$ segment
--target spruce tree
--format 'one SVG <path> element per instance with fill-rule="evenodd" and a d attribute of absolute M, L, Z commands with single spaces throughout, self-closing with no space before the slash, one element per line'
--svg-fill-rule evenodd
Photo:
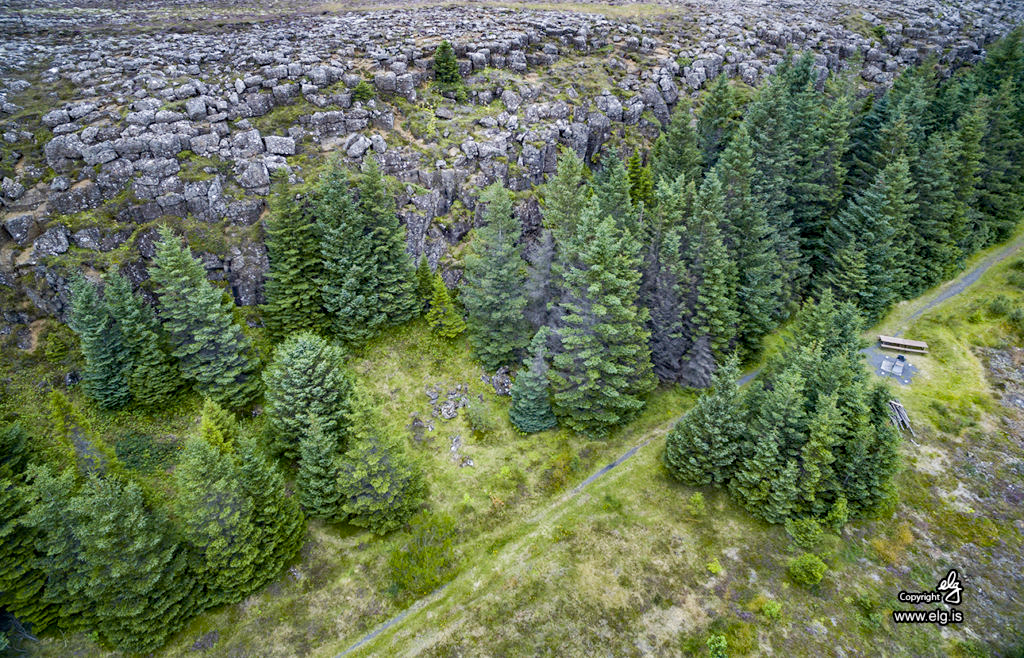
<path fill-rule="evenodd" d="M 90 631 L 95 627 L 95 605 L 89 589 L 88 570 L 76 532 L 77 520 L 69 503 L 80 487 L 80 475 L 69 467 L 56 474 L 49 464 L 34 464 L 29 466 L 26 479 L 29 484 L 27 495 L 27 510 L 21 520 L 34 536 L 36 556 L 35 567 L 47 575 L 41 601 L 55 614 L 55 626 L 70 632 Z"/>
<path fill-rule="evenodd" d="M 638 212 L 631 200 L 629 173 L 615 149 L 602 156 L 601 168 L 594 177 L 592 188 L 597 207 L 597 212 L 600 217 L 612 217 L 618 228 L 632 237 L 622 245 L 627 248 L 638 246 L 641 238 L 638 222 Z M 578 198 L 575 202 L 580 203 Z"/>
<path fill-rule="evenodd" d="M 568 244 L 576 233 L 585 199 L 588 193 L 587 189 L 582 187 L 585 179 L 585 164 L 572 150 L 562 149 L 557 160 L 556 173 L 543 187 L 543 212 L 544 226 L 551 231 L 559 248 Z"/>
<path fill-rule="evenodd" d="M 739 123 L 739 109 L 736 94 L 724 73 L 719 75 L 711 85 L 705 95 L 699 112 L 696 131 L 697 140 L 705 167 L 711 169 L 717 162 L 719 157 L 731 140 L 732 134 Z"/>
<path fill-rule="evenodd" d="M 184 551 L 174 538 L 169 522 L 162 512 L 147 504 L 138 484 L 124 482 L 115 476 L 101 478 L 94 475 L 68 505 L 83 570 L 76 577 L 89 596 L 90 618 L 89 628 L 104 641 L 124 652 L 150 652 L 160 647 L 170 635 L 180 629 L 195 612 L 195 581 L 188 568 Z"/>
<path fill-rule="evenodd" d="M 812 415 L 808 423 L 808 436 L 806 442 L 801 449 L 801 469 L 798 482 L 800 512 L 806 516 L 824 517 L 831 508 L 833 498 L 838 485 L 832 465 L 835 460 L 832 448 L 839 438 L 841 415 L 837 406 L 837 391 L 827 395 L 819 395 Z"/>
<path fill-rule="evenodd" d="M 728 483 L 729 494 L 736 503 L 758 518 L 764 518 L 763 513 L 771 492 L 771 485 L 784 466 L 779 453 L 778 437 L 770 431 L 763 433 L 751 432 L 742 453 L 735 463 L 732 479 Z"/>
<path fill-rule="evenodd" d="M 364 394 L 357 396 L 352 415 L 352 441 L 341 463 L 340 486 L 345 500 L 343 508 L 352 524 L 366 528 L 378 534 L 385 534 L 397 528 L 411 516 L 419 506 L 425 492 L 423 478 L 417 464 L 408 457 L 396 438 L 383 434 L 379 421 Z"/>
<path fill-rule="evenodd" d="M 425 253 L 420 256 L 416 272 L 417 292 L 417 297 L 420 303 L 421 311 L 425 311 L 428 307 L 432 297 L 433 285 L 433 273 L 430 267 L 426 254 Z"/>
<path fill-rule="evenodd" d="M 557 427 L 557 420 L 551 406 L 548 378 L 547 345 L 550 333 L 546 327 L 542 327 L 533 338 L 530 347 L 530 356 L 524 363 L 511 388 L 511 404 L 509 414 L 511 423 L 520 431 L 529 434 Z"/>
<path fill-rule="evenodd" d="M 723 484 L 731 478 L 734 463 L 738 455 L 744 427 L 737 382 L 739 376 L 738 363 L 735 358 L 729 358 L 715 375 L 710 390 L 704 393 L 697 402 L 676 424 L 666 438 L 666 445 L 663 460 L 670 473 L 678 480 L 691 485 Z"/>
<path fill-rule="evenodd" d="M 960 256 L 955 235 L 963 229 L 955 224 L 957 216 L 954 183 L 951 174 L 951 156 L 948 141 L 943 134 L 933 133 L 920 157 L 920 176 L 916 177 L 915 184 L 918 193 L 917 216 L 914 222 L 917 235 L 918 257 L 913 268 L 918 275 L 920 289 L 929 287 L 953 276 Z"/>
<path fill-rule="evenodd" d="M 254 529 L 254 540 L 261 550 L 260 566 L 261 578 L 254 583 L 254 588 L 263 584 L 279 574 L 288 562 L 293 559 L 302 546 L 305 533 L 305 520 L 296 497 L 287 490 L 284 477 L 277 465 L 268 459 L 258 441 L 251 437 L 244 437 L 239 441 L 236 451 L 241 486 L 244 493 L 253 503 L 251 522 Z"/>
<path fill-rule="evenodd" d="M 468 326 L 456 308 L 452 300 L 447 287 L 439 272 L 434 272 L 432 296 L 429 310 L 426 315 L 427 322 L 434 334 L 445 339 L 453 339 L 464 332 Z"/>
<path fill-rule="evenodd" d="M 868 265 L 866 252 L 853 240 L 838 249 L 833 255 L 831 268 L 822 274 L 818 282 L 820 289 L 830 289 L 837 299 L 851 302 L 862 308 L 872 304 L 871 298 L 874 293 L 868 283 Z"/>
<path fill-rule="evenodd" d="M 80 276 L 76 276 L 71 283 L 71 309 L 69 324 L 78 336 L 85 365 L 82 375 L 83 386 L 87 394 L 103 408 L 114 409 L 122 407 L 131 401 L 131 393 L 128 386 L 128 376 L 131 370 L 130 355 L 126 349 L 119 327 L 100 297 L 97 287 Z"/>
<path fill-rule="evenodd" d="M 513 364 L 521 355 L 529 339 L 529 327 L 523 312 L 527 304 L 526 287 L 526 272 L 518 244 L 522 230 L 513 213 L 512 196 L 499 184 L 495 183 L 482 192 L 481 201 L 487 204 L 484 214 L 485 225 L 476 230 L 472 253 L 465 257 L 465 282 L 461 294 L 461 299 L 466 310 L 470 341 L 475 355 L 488 371 Z"/>
<path fill-rule="evenodd" d="M 296 484 L 299 494 L 299 501 L 308 516 L 322 519 L 333 520 L 344 516 L 342 508 L 343 499 L 339 481 L 340 468 L 339 455 L 342 442 L 338 436 L 324 431 L 323 426 L 318 417 L 311 416 L 307 433 L 301 437 L 299 449 L 300 458 Z"/>
<path fill-rule="evenodd" d="M 735 302 L 736 275 L 735 263 L 729 256 L 722 241 L 719 228 L 724 219 L 724 202 L 721 185 L 716 177 L 710 177 L 705 180 L 696 199 L 691 234 L 689 262 L 696 264 L 697 282 L 697 296 L 694 322 L 697 333 L 709 335 L 712 349 L 717 356 L 722 357 L 731 347 L 735 336 L 737 317 Z"/>
<path fill-rule="evenodd" d="M 558 268 L 556 247 L 553 232 L 549 229 L 543 229 L 530 256 L 525 287 L 527 302 L 524 312 L 526 319 L 535 330 L 545 326 L 554 326 L 557 322 L 557 301 L 561 293 L 556 278 L 556 269 Z"/>
<path fill-rule="evenodd" d="M 648 228 L 648 244 L 645 256 L 641 288 L 641 301 L 649 313 L 648 323 L 653 371 L 662 382 L 681 382 L 681 371 L 694 334 L 693 319 L 696 296 L 692 289 L 692 274 L 687 271 L 681 252 L 684 241 L 684 226 L 692 210 L 694 191 L 693 183 L 680 176 L 672 181 L 660 180 L 656 195 L 657 200 Z"/>
<path fill-rule="evenodd" d="M 215 288 L 206 278 L 203 266 L 167 227 L 162 227 L 154 261 L 150 271 L 159 296 L 161 317 L 172 346 L 173 354 L 179 361 L 183 376 L 190 381 L 197 392 L 229 408 L 238 409 L 249 405 L 259 392 L 258 361 L 249 340 L 233 317 L 234 302 L 225 291 Z"/>
<path fill-rule="evenodd" d="M 433 61 L 433 68 L 435 80 L 441 84 L 447 86 L 458 85 L 461 81 L 461 77 L 453 48 L 449 41 L 445 39 L 438 46 L 435 51 Z"/>
<path fill-rule="evenodd" d="M 980 194 L 983 151 L 982 142 L 984 135 L 989 99 L 985 96 L 979 96 L 968 112 L 962 116 L 952 139 L 951 149 L 952 177 L 955 188 L 954 224 L 956 229 L 953 235 L 962 258 L 974 253 L 988 238 L 980 215 L 978 199 Z"/>
<path fill-rule="evenodd" d="M 290 459 L 298 458 L 302 438 L 310 433 L 310 418 L 317 417 L 325 434 L 334 437 L 344 437 L 348 427 L 347 415 L 349 411 L 352 380 L 344 365 L 344 351 L 324 339 L 309 333 L 300 333 L 291 337 L 277 347 L 272 361 L 264 372 L 266 425 L 265 430 L 269 444 L 273 451 Z"/>
<path fill-rule="evenodd" d="M 978 199 L 978 208 L 987 239 L 983 244 L 987 245 L 1007 239 L 1024 216 L 1024 101 L 1020 100 L 1024 90 L 1021 82 L 1015 82 L 1013 78 L 1006 78 L 993 95 L 987 109 L 987 126 L 981 144 L 983 154 L 980 171 L 981 184 Z"/>
<path fill-rule="evenodd" d="M 131 290 L 130 284 L 121 274 L 112 273 L 105 278 L 104 301 L 110 314 L 115 320 L 131 365 L 128 375 L 128 388 L 135 403 L 143 406 L 152 407 L 162 404 L 181 386 L 181 376 L 176 362 L 171 354 L 167 336 L 160 325 L 153 308 Z"/>
<path fill-rule="evenodd" d="M 384 316 L 386 326 L 395 326 L 411 320 L 419 314 L 416 292 L 415 266 L 406 250 L 406 230 L 399 220 L 395 206 L 395 199 L 389 190 L 376 158 L 372 157 L 365 159 L 358 181 L 359 202 L 358 206 L 368 229 L 375 263 L 375 277 L 372 282 L 375 289 L 380 311 Z"/>
<path fill-rule="evenodd" d="M 644 166 L 638 149 L 630 157 L 627 164 L 627 170 L 630 187 L 630 198 L 634 206 L 649 208 L 653 205 L 653 178 L 650 166 Z"/>
<path fill-rule="evenodd" d="M 759 200 L 753 193 L 750 182 L 753 175 L 753 153 L 746 125 L 741 123 L 712 174 L 717 178 L 723 192 L 723 238 L 736 270 L 735 306 L 737 313 L 737 340 L 747 354 L 755 353 L 760 347 L 761 341 L 778 323 L 781 313 L 781 283 L 783 276 L 775 242 L 775 237 Z"/>
<path fill-rule="evenodd" d="M 265 303 L 262 310 L 265 326 L 270 337 L 281 338 L 299 331 L 318 331 L 324 324 L 318 284 L 323 279 L 322 264 L 320 257 L 320 238 L 314 212 L 310 200 L 289 190 L 283 178 L 278 184 L 271 199 L 270 214 L 264 227 L 269 266 L 264 287 Z"/>
<path fill-rule="evenodd" d="M 858 295 L 864 303 L 863 310 L 872 318 L 877 317 L 905 292 L 905 250 L 912 247 L 915 242 L 910 223 L 915 198 L 906 158 L 900 157 L 879 173 L 872 185 L 849 203 L 830 225 L 827 240 L 836 254 L 851 244 L 860 244 L 865 253 L 867 294 Z M 844 291 L 846 299 L 853 299 L 852 291 Z M 836 272 L 837 267 L 834 262 L 831 269 Z M 841 275 L 837 273 L 831 277 L 835 279 Z"/>
<path fill-rule="evenodd" d="M 394 204 L 375 159 L 368 157 L 358 181 L 359 202 L 353 201 L 343 172 L 336 165 L 322 182 L 318 195 L 317 210 L 322 238 L 321 254 L 324 277 L 321 283 L 323 303 L 330 315 L 333 332 L 346 343 L 360 344 L 377 334 L 382 328 L 403 323 L 419 314 L 420 308 L 417 298 L 415 270 L 405 249 L 404 230 L 398 220 Z"/>
<path fill-rule="evenodd" d="M 674 109 L 668 126 L 655 141 L 651 153 L 650 166 L 651 176 L 655 185 L 662 178 L 672 181 L 682 174 L 686 180 L 699 181 L 702 169 L 702 153 L 697 142 L 697 136 L 691 124 L 690 108 L 689 103 L 683 101 L 678 103 Z"/>
<path fill-rule="evenodd" d="M 0 606 L 37 633 L 43 631 L 57 620 L 58 608 L 47 601 L 44 591 L 48 576 L 42 565 L 42 555 L 36 551 L 37 533 L 26 521 L 25 516 L 29 509 L 29 489 L 25 477 L 26 469 L 34 456 L 30 448 L 30 438 L 22 424 L 15 422 L 0 430 Z"/>
<path fill-rule="evenodd" d="M 584 210 L 575 240 L 566 253 L 573 254 L 565 273 L 567 288 L 566 298 L 561 302 L 563 316 L 556 334 L 557 347 L 550 376 L 553 391 L 552 400 L 556 415 L 569 427 L 581 433 L 596 437 L 604 436 L 613 427 L 627 421 L 638 413 L 645 404 L 643 396 L 654 388 L 655 382 L 650 363 L 649 335 L 645 327 L 648 312 L 637 305 L 639 277 L 634 249 L 625 246 L 624 241 L 632 239 L 622 233 L 611 216 L 600 217 L 597 200 L 591 200 Z"/>
<path fill-rule="evenodd" d="M 257 530 L 253 522 L 254 502 L 243 488 L 234 456 L 221 450 L 200 437 L 188 438 L 174 473 L 177 496 L 174 502 L 182 536 L 190 551 L 190 564 L 201 589 L 198 599 L 201 608 L 240 601 L 251 591 L 260 586 L 260 548 Z"/>
<path fill-rule="evenodd" d="M 203 405 L 199 429 L 199 436 L 203 439 L 223 452 L 233 452 L 240 437 L 240 429 L 235 415 L 212 400 L 206 398 Z"/>

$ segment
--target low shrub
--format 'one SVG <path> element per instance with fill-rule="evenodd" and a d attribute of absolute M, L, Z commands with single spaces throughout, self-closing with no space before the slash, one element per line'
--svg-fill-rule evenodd
<path fill-rule="evenodd" d="M 452 578 L 457 570 L 458 564 L 455 542 L 457 531 L 454 519 L 449 514 L 420 511 L 409 522 L 411 533 L 408 541 L 394 548 L 388 558 L 388 565 L 394 585 L 393 590 L 398 598 L 418 598 L 430 593 Z"/>
<path fill-rule="evenodd" d="M 148 473 L 163 470 L 175 463 L 178 450 L 178 444 L 169 442 L 161 442 L 148 435 L 134 432 L 124 435 L 115 445 L 115 452 L 119 460 L 129 468 L 142 473 Z"/>
<path fill-rule="evenodd" d="M 812 549 L 819 544 L 823 536 L 823 531 L 820 524 L 816 519 L 810 518 L 799 518 L 795 519 L 786 519 L 785 526 L 786 531 L 796 544 L 801 547 L 807 549 Z"/>
<path fill-rule="evenodd" d="M 695 492 L 688 500 L 688 505 L 690 513 L 694 516 L 699 518 L 704 516 L 706 513 L 706 507 L 705 500 L 701 492 Z"/>
<path fill-rule="evenodd" d="M 792 580 L 798 584 L 807 587 L 813 587 L 819 584 L 827 571 L 827 565 L 817 556 L 811 553 L 805 553 L 791 560 L 788 565 L 788 571 Z"/>

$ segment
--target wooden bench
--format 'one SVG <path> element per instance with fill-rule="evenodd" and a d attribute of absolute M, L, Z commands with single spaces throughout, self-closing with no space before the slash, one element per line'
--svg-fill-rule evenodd
<path fill-rule="evenodd" d="M 881 348 L 913 353 L 928 354 L 928 345 L 924 342 L 905 339 L 891 336 L 879 335 L 878 337 Z"/>

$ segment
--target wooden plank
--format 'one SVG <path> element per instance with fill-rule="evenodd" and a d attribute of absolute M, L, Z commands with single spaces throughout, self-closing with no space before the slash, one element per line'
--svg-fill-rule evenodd
<path fill-rule="evenodd" d="M 928 349 L 927 343 L 922 341 L 918 341 L 883 335 L 879 335 L 878 339 L 882 347 L 888 347 L 899 350 L 926 353 Z"/>

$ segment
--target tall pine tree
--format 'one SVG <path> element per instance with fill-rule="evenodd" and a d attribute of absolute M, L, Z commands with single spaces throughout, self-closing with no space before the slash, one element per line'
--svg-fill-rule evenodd
<path fill-rule="evenodd" d="M 526 289 L 526 272 L 518 244 L 521 234 L 521 228 L 513 213 L 512 196 L 499 184 L 495 183 L 483 192 L 480 200 L 488 205 L 484 213 L 485 225 L 476 230 L 472 253 L 465 257 L 465 284 L 462 290 L 461 299 L 466 310 L 471 343 L 474 353 L 487 369 L 492 370 L 512 364 L 519 358 L 529 339 L 529 330 L 524 311 L 527 304 Z"/>
<path fill-rule="evenodd" d="M 352 380 L 344 366 L 344 353 L 340 348 L 311 333 L 300 333 L 291 337 L 277 347 L 272 361 L 264 372 L 266 425 L 265 430 L 269 444 L 275 453 L 294 459 L 298 457 L 302 438 L 309 435 L 311 418 L 318 418 L 323 432 L 330 436 L 343 438 L 347 429 Z"/>
<path fill-rule="evenodd" d="M 318 285 L 323 278 L 322 263 L 320 256 L 320 236 L 313 207 L 309 199 L 289 189 L 285 180 L 280 180 L 271 199 L 271 213 L 265 224 L 265 240 L 269 262 L 264 288 L 265 303 L 263 307 L 263 315 L 268 334 L 279 339 L 297 331 L 315 331 L 321 329 L 324 323 Z"/>
<path fill-rule="evenodd" d="M 226 292 L 215 287 L 206 279 L 204 266 L 188 252 L 188 248 L 166 227 L 162 227 L 156 249 L 156 255 L 150 271 L 159 296 L 161 318 L 184 377 L 191 381 L 196 391 L 231 409 L 242 408 L 251 403 L 259 392 L 258 361 L 249 340 L 233 317 L 234 302 Z"/>
<path fill-rule="evenodd" d="M 612 216 L 600 217 L 598 201 L 592 199 L 584 210 L 576 236 L 566 253 L 573 255 L 565 272 L 567 289 L 561 324 L 556 333 L 557 346 L 550 375 L 555 412 L 567 426 L 579 432 L 596 437 L 604 436 L 613 427 L 630 419 L 644 407 L 644 396 L 655 386 L 645 325 L 647 312 L 637 304 L 639 277 L 635 248 L 624 246 L 624 241 L 633 239 L 623 234 Z"/>
<path fill-rule="evenodd" d="M 547 327 L 543 327 L 535 335 L 530 346 L 531 355 L 524 363 L 511 388 L 511 404 L 509 414 L 511 423 L 521 431 L 528 434 L 543 431 L 557 426 L 557 420 L 551 406 L 548 378 L 547 345 L 550 333 Z"/>
<path fill-rule="evenodd" d="M 181 386 L 181 377 L 178 366 L 170 352 L 170 347 L 167 336 L 160 325 L 153 308 L 131 290 L 130 283 L 121 274 L 113 273 L 105 278 L 104 301 L 117 325 L 131 365 L 128 375 L 128 388 L 136 404 L 150 407 L 162 404 Z"/>
<path fill-rule="evenodd" d="M 128 376 L 131 370 L 130 354 L 126 349 L 119 327 L 101 298 L 97 286 L 78 276 L 71 281 L 71 310 L 69 325 L 78 334 L 85 366 L 82 376 L 83 386 L 88 395 L 105 409 L 121 408 L 130 402 L 131 394 L 128 384 Z"/>

